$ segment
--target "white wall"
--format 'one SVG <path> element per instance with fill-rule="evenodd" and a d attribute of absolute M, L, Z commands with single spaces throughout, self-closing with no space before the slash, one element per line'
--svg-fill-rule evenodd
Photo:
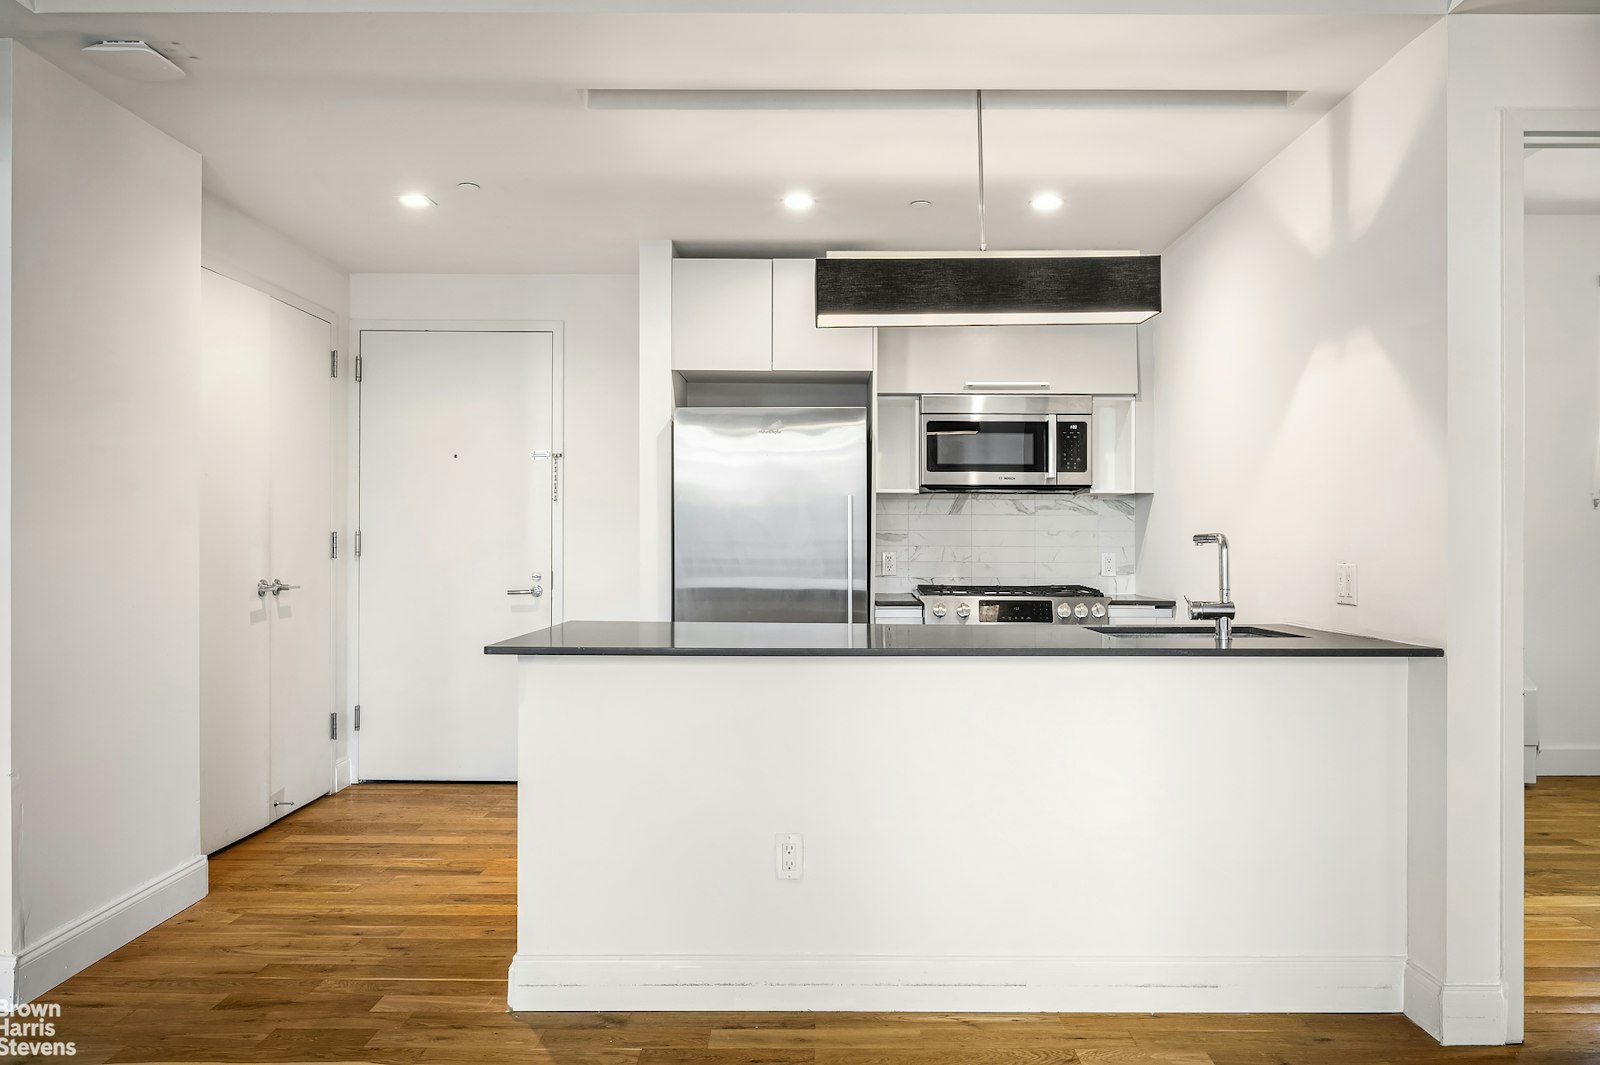
<path fill-rule="evenodd" d="M 1594 655 L 1594 640 L 1600 626 L 1600 511 L 1592 505 L 1597 442 L 1600 438 L 1600 216 L 1536 215 L 1526 218 L 1526 274 L 1526 676 L 1539 689 L 1540 773 L 1600 773 L 1600 662 Z"/>
<path fill-rule="evenodd" d="M 1418 39 L 1163 253 L 1165 310 L 1155 321 L 1156 484 L 1140 553 L 1141 588 L 1214 599 L 1216 550 L 1191 544 L 1197 532 L 1222 531 L 1232 542 L 1232 591 L 1245 620 L 1274 621 L 1437 644 L 1444 638 L 1443 584 L 1445 403 L 1444 386 L 1444 36 L 1438 29 Z M 1360 606 L 1335 604 L 1335 565 L 1345 561 L 1360 565 Z"/>
<path fill-rule="evenodd" d="M 0 433 L 0 574 L 10 575 L 12 563 L 12 505 L 11 498 L 12 430 L 12 215 L 13 41 L 0 39 L 0 422 L 5 428 Z M 15 1000 L 16 946 L 13 916 L 14 873 L 12 819 L 13 741 L 12 594 L 11 580 L 0 580 L 0 771 L 8 785 L 0 789 L 0 1001 Z"/>
<path fill-rule="evenodd" d="M 389 320 L 459 322 L 506 321 L 560 321 L 564 323 L 565 433 L 563 473 L 565 614 L 568 619 L 634 619 L 640 610 L 638 508 L 638 281 L 633 275 L 356 275 L 352 275 L 350 312 L 353 322 Z"/>
<path fill-rule="evenodd" d="M 12 537 L 13 635 L 14 944 L 22 952 L 21 991 L 37 992 L 165 917 L 205 891 L 198 814 L 198 539 L 196 451 L 200 258 L 200 159 L 196 154 L 17 45 L 13 81 Z M 56 937 L 109 907 L 114 912 L 81 937 Z"/>

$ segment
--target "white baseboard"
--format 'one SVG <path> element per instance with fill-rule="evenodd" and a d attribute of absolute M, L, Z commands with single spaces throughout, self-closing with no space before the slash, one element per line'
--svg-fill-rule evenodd
<path fill-rule="evenodd" d="M 0 1004 L 10 1004 L 15 1002 L 16 989 L 17 957 L 12 954 L 0 954 Z"/>
<path fill-rule="evenodd" d="M 1541 746 L 1538 753 L 1537 776 L 1577 776 L 1600 775 L 1600 747 L 1561 747 Z"/>
<path fill-rule="evenodd" d="M 348 757 L 336 760 L 333 769 L 333 777 L 332 792 L 337 792 L 346 789 L 351 783 L 351 765 Z"/>
<path fill-rule="evenodd" d="M 1442 985 L 1438 979 L 1413 963 L 1407 962 L 1404 973 L 1404 1001 L 1403 1012 L 1414 1024 L 1436 1040 L 1442 1040 L 1443 1018 Z"/>
<path fill-rule="evenodd" d="M 1506 1044 L 1508 1011 L 1504 989 L 1499 985 L 1442 985 L 1438 978 L 1409 962 L 1405 967 L 1404 1013 L 1413 1023 L 1446 1046 L 1497 1046 Z"/>
<path fill-rule="evenodd" d="M 25 948 L 16 961 L 16 1001 L 29 1002 L 206 896 L 208 885 L 207 859 L 199 855 L 164 876 L 58 930 L 34 946 Z"/>
<path fill-rule="evenodd" d="M 510 968 L 509 1005 L 521 1011 L 652 1011 L 799 1010 L 923 1012 L 1398 1012 L 1402 1007 L 1403 957 L 1311 958 L 1159 958 L 1105 959 L 1002 957 L 654 956 L 558 956 L 517 954 Z"/>

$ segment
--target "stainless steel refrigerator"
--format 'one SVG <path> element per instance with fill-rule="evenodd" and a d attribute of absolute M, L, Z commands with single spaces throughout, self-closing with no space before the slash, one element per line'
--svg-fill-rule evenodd
<path fill-rule="evenodd" d="M 674 614 L 675 621 L 865 623 L 869 619 L 867 553 L 870 505 L 867 411 L 858 407 L 690 407 L 675 411 L 673 440 Z"/>

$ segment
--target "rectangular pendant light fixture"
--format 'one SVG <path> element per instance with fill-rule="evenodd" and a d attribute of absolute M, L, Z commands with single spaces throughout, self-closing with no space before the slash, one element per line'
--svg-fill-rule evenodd
<path fill-rule="evenodd" d="M 901 256 L 865 257 L 853 255 L 816 261 L 816 324 L 820 327 L 872 327 L 1101 324 L 1139 324 L 1161 311 L 1161 257 L 1153 255 L 1000 255 L 914 258 Z"/>

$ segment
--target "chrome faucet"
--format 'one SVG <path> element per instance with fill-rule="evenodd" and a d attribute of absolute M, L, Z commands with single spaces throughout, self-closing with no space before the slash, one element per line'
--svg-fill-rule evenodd
<path fill-rule="evenodd" d="M 1229 548 L 1226 536 L 1220 533 L 1204 533 L 1193 536 L 1193 542 L 1198 545 L 1216 543 L 1219 547 L 1219 600 L 1214 602 L 1195 602 L 1185 597 L 1191 620 L 1215 620 L 1217 628 L 1217 640 L 1224 642 L 1231 640 L 1233 619 L 1236 615 L 1236 606 L 1230 599 Z"/>

